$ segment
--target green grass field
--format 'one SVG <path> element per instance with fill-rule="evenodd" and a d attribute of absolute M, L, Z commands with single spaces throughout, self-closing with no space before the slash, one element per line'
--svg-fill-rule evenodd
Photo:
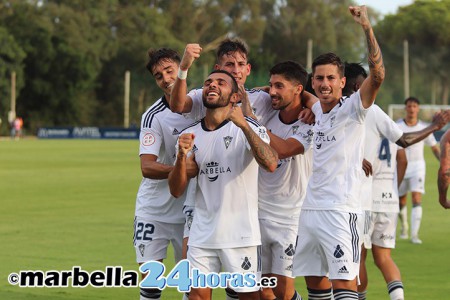
<path fill-rule="evenodd" d="M 138 155 L 138 141 L 90 140 L 27 140 L 13 141 L 5 140 L 0 142 L 0 299 L 10 300 L 25 299 L 51 300 L 66 299 L 138 299 L 138 288 L 22 288 L 8 284 L 8 274 L 25 270 L 69 270 L 78 265 L 85 271 L 104 270 L 106 266 L 121 266 L 126 270 L 137 270 L 132 242 L 135 198 L 141 177 Z M 438 163 L 427 148 L 427 193 L 424 198 L 424 213 L 421 231 L 422 245 L 413 245 L 408 241 L 398 240 L 393 255 L 402 273 L 406 299 L 450 299 L 450 262 L 446 257 L 450 244 L 448 236 L 450 225 L 450 213 L 439 206 L 437 199 L 436 176 Z M 389 299 L 383 278 L 369 256 L 369 282 L 368 299 Z M 163 293 L 163 299 L 182 299 L 175 289 L 166 289 Z M 302 277 L 297 279 L 297 288 L 305 298 L 306 294 Z M 213 299 L 224 299 L 224 291 L 215 290 Z M 174 265 L 171 255 L 166 264 L 169 269 Z"/>

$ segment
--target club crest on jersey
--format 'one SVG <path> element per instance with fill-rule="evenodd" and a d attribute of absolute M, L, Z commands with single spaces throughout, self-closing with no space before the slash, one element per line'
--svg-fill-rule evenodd
<path fill-rule="evenodd" d="M 293 134 L 296 134 L 299 128 L 299 126 L 297 125 L 293 126 L 292 125 L 292 130 Z"/>
<path fill-rule="evenodd" d="M 334 116 L 330 118 L 330 127 L 333 127 L 336 117 L 337 116 Z"/>
<path fill-rule="evenodd" d="M 228 136 L 227 136 L 223 138 L 225 145 L 225 146 L 227 150 L 229 146 L 233 138 L 234 137 Z"/>
<path fill-rule="evenodd" d="M 142 143 L 144 146 L 148 146 L 152 145 L 155 141 L 155 137 L 150 133 L 146 133 L 143 137 L 142 139 Z"/>
<path fill-rule="evenodd" d="M 221 167 L 219 163 L 217 162 L 212 161 L 212 162 L 207 163 L 205 168 L 200 170 L 199 175 L 206 175 L 209 181 L 213 182 L 217 180 L 220 174 L 225 173 L 231 172 L 231 171 L 230 167 Z"/>

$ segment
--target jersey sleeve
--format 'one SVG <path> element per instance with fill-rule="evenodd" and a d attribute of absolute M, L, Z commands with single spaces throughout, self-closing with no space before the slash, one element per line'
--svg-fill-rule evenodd
<path fill-rule="evenodd" d="M 257 121 L 249 117 L 245 117 L 248 123 L 254 132 L 260 137 L 262 141 L 268 144 L 270 143 L 270 139 L 268 134 L 267 133 L 267 129 L 263 126 Z M 251 147 L 246 138 L 246 143 L 247 149 L 251 150 Z"/>
<path fill-rule="evenodd" d="M 163 141 L 163 137 L 161 127 L 159 122 L 152 122 L 151 127 L 145 127 L 141 128 L 140 135 L 140 148 L 139 155 L 146 154 L 151 154 L 159 156 L 160 149 Z"/>
<path fill-rule="evenodd" d="M 202 99 L 202 93 L 203 89 L 199 88 L 198 89 L 194 89 L 189 92 L 188 95 L 192 100 L 192 108 L 190 112 L 182 114 L 187 118 L 189 118 L 195 121 L 200 119 L 204 117 L 205 115 L 205 110 Z"/>
<path fill-rule="evenodd" d="M 403 134 L 403 132 L 400 128 L 397 123 L 395 123 L 378 105 L 374 105 L 370 108 L 373 109 L 375 113 L 376 125 L 378 129 L 382 136 L 386 137 L 389 141 L 394 143 L 398 140 L 400 139 Z"/>

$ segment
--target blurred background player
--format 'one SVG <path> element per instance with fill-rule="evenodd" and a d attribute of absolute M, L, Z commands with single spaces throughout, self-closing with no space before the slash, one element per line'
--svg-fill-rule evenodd
<path fill-rule="evenodd" d="M 139 265 L 150 260 L 162 261 L 167 255 L 167 249 L 171 241 L 175 252 L 175 263 L 181 258 L 183 231 L 185 219 L 182 211 L 184 198 L 176 199 L 170 194 L 167 178 L 169 173 L 173 168 L 175 158 L 176 142 L 179 132 L 193 122 L 180 115 L 172 112 L 169 108 L 170 93 L 177 75 L 180 57 L 174 50 L 163 48 L 156 50 L 149 50 L 148 55 L 149 59 L 146 67 L 153 76 L 158 87 L 163 91 L 164 95 L 159 99 L 142 115 L 140 137 L 140 148 L 139 152 L 142 175 L 143 177 L 137 193 L 134 226 L 134 244 L 136 252 L 136 258 Z M 160 299 L 161 290 L 157 289 L 140 289 L 140 299 Z M 196 165 L 191 158 L 188 164 L 188 171 L 189 177 L 195 176 L 197 172 Z"/>
<path fill-rule="evenodd" d="M 425 192 L 425 183 L 426 163 L 424 157 L 424 144 L 430 146 L 435 157 L 439 160 L 440 154 L 440 150 L 434 135 L 430 134 L 426 139 L 406 149 L 408 164 L 405 176 L 399 188 L 400 200 L 400 211 L 399 216 L 401 223 L 401 230 L 400 239 L 408 239 L 407 200 L 407 193 L 411 192 L 412 197 L 411 220 L 411 242 L 415 244 L 421 244 L 422 242 L 419 238 L 419 231 L 422 218 L 422 196 Z M 429 125 L 418 118 L 420 107 L 420 101 L 416 98 L 410 97 L 405 100 L 405 109 L 406 113 L 405 118 L 397 121 L 397 123 L 403 132 L 419 131 Z"/>

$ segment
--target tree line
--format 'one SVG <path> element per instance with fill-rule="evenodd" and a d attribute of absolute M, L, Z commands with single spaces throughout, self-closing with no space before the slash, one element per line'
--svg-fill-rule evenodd
<path fill-rule="evenodd" d="M 295 60 L 306 66 L 308 40 L 313 40 L 313 57 L 330 50 L 350 62 L 366 62 L 366 46 L 363 33 L 350 16 L 348 6 L 355 4 L 353 0 L 334 1 L 330 0 L 176 0 L 0 0 L 0 117 L 3 121 L 0 133 L 5 134 L 8 129 L 7 121 L 11 94 L 11 73 L 16 72 L 17 115 L 23 118 L 25 127 L 31 135 L 40 126 L 123 126 L 124 73 L 129 70 L 131 74 L 130 121 L 139 127 L 140 116 L 161 94 L 145 67 L 148 48 L 172 47 L 182 54 L 186 43 L 193 42 L 200 43 L 204 48 L 203 55 L 188 74 L 191 87 L 199 86 L 215 62 L 214 50 L 220 40 L 227 36 L 238 36 L 246 40 L 250 48 L 251 75 L 248 80 L 248 87 L 265 85 L 268 80 L 268 70 L 274 63 L 284 60 Z M 419 97 L 426 103 L 447 104 L 449 96 L 450 28 L 450 0 L 416 1 L 402 8 L 395 14 L 382 17 L 375 11 L 369 8 L 375 32 L 383 53 L 386 69 L 386 78 L 376 102 L 385 108 L 391 103 L 403 103 L 403 39 L 409 41 L 411 79 L 410 94 Z"/>

